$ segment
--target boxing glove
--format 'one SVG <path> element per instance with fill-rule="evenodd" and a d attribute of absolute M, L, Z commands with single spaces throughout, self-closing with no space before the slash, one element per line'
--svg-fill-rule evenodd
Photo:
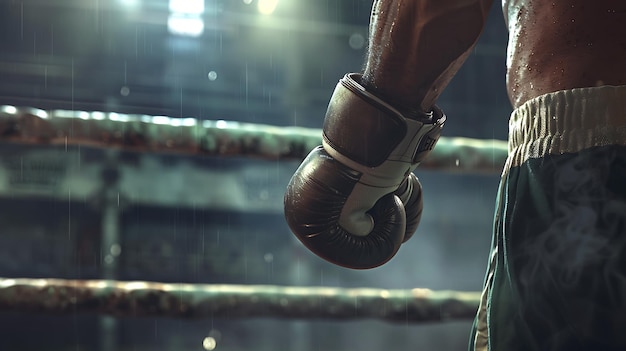
<path fill-rule="evenodd" d="M 335 264 L 354 269 L 374 268 L 385 263 L 396 254 L 400 246 L 415 230 L 421 216 L 422 203 L 420 183 L 412 172 L 434 147 L 439 137 L 446 118 L 442 111 L 436 107 L 431 112 L 417 118 L 406 118 L 396 109 L 369 92 L 360 84 L 360 74 L 352 73 L 345 76 L 339 81 L 330 100 L 324 121 L 322 145 L 312 150 L 293 175 L 287 187 L 284 200 L 284 208 L 286 220 L 291 230 L 304 245 L 317 255 Z M 406 208 L 411 212 L 407 223 Z"/>

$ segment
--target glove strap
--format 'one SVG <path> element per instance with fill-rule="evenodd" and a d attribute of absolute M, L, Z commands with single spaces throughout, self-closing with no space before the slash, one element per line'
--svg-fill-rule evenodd
<path fill-rule="evenodd" d="M 338 83 L 328 106 L 323 129 L 323 142 L 325 150 L 334 158 L 348 166 L 369 176 L 371 185 L 386 187 L 399 185 L 406 175 L 416 168 L 434 147 L 441 133 L 446 117 L 436 105 L 430 113 L 425 113 L 418 119 L 406 118 L 396 109 L 366 90 L 359 82 L 360 74 L 353 73 L 347 75 Z"/>

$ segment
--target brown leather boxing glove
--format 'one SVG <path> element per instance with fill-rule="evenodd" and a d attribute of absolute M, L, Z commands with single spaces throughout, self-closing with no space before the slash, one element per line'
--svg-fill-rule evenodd
<path fill-rule="evenodd" d="M 421 185 L 412 172 L 434 147 L 439 137 L 446 118 L 442 111 L 437 107 L 417 118 L 407 118 L 393 107 L 367 91 L 360 83 L 360 75 L 355 73 L 344 76 L 337 85 L 329 104 L 323 128 L 323 145 L 312 150 L 292 177 L 287 188 L 284 201 L 286 220 L 292 231 L 303 244 L 319 256 L 331 262 L 348 268 L 363 269 L 376 267 L 385 263 L 395 255 L 403 241 L 412 235 L 418 224 L 422 209 Z M 405 208 L 410 211 L 408 223 Z"/>

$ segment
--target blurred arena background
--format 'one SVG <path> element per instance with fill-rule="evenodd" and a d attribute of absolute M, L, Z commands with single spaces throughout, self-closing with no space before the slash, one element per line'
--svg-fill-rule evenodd
<path fill-rule="evenodd" d="M 0 277 L 14 278 L 112 279 L 182 283 L 354 287 L 480 291 L 491 240 L 492 215 L 500 168 L 488 174 L 416 170 L 425 189 L 425 211 L 419 230 L 388 265 L 369 271 L 352 271 L 332 266 L 309 253 L 290 233 L 282 215 L 282 193 L 299 160 L 145 153 L 74 145 L 41 146 L 5 141 L 0 130 Z M 231 121 L 287 127 L 320 128 L 331 91 L 344 73 L 360 71 L 367 45 L 370 0 L 1 0 L 0 5 L 0 106 L 29 107 L 42 110 L 96 111 L 218 121 Z M 198 319 L 131 317 L 117 318 L 76 313 L 55 316 L 0 310 L 0 350 L 200 351 L 205 350 L 306 351 L 329 350 L 465 350 L 472 321 L 454 321 L 422 324 L 368 320 L 347 321 L 261 318 L 217 318 Z M 506 28 L 497 3 L 478 46 L 438 103 L 449 116 L 443 136 L 506 140 L 510 106 L 505 89 Z"/>

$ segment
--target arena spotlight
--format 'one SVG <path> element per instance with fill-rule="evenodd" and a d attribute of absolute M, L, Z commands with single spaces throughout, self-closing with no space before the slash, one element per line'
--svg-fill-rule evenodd
<path fill-rule="evenodd" d="M 272 14 L 275 10 L 277 6 L 278 2 L 278 0 L 258 0 L 258 10 L 261 14 L 268 15 Z"/>
<path fill-rule="evenodd" d="M 169 8 L 171 13 L 188 14 L 192 14 L 199 15 L 203 14 L 205 10 L 204 5 L 204 0 L 169 0 Z"/>
<path fill-rule="evenodd" d="M 186 16 L 177 14 L 170 14 L 168 21 L 168 30 L 173 34 L 185 36 L 196 37 L 200 36 L 204 31 L 204 21 L 199 17 Z"/>
<path fill-rule="evenodd" d="M 204 0 L 170 0 L 169 3 L 170 14 L 168 18 L 168 28 L 170 33 L 178 35 L 196 37 L 200 36 L 204 31 L 204 22 L 201 15 L 205 12 L 204 4 Z"/>

